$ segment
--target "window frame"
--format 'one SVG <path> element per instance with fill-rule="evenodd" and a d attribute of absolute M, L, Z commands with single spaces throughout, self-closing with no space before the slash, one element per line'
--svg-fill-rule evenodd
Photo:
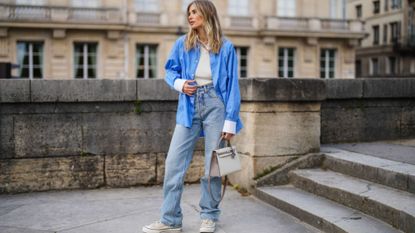
<path fill-rule="evenodd" d="M 98 68 L 99 50 L 98 52 L 99 47 L 99 43 L 97 42 L 74 42 L 73 45 L 73 66 L 74 64 L 73 71 L 74 71 L 73 76 L 74 79 L 97 79 L 98 77 Z M 77 77 L 77 70 L 81 68 L 78 67 L 77 69 L 75 68 L 77 65 L 75 60 L 77 55 L 76 48 L 77 45 L 82 47 L 82 61 L 83 59 L 82 68 L 83 76 L 81 77 Z M 95 64 L 90 65 L 88 63 L 90 55 L 88 51 L 88 46 L 95 46 Z M 89 75 L 89 70 L 91 69 L 95 69 L 94 73 L 95 77 Z"/>
<path fill-rule="evenodd" d="M 294 47 L 279 47 L 277 53 L 278 51 L 278 56 L 277 63 L 278 71 L 277 76 L 280 78 L 294 78 L 296 73 L 295 74 L 296 62 L 295 63 L 296 55 L 296 48 Z M 290 58 L 289 53 L 292 52 L 292 67 L 290 67 L 288 63 L 289 63 Z M 284 53 L 283 54 L 283 56 L 281 60 L 280 52 Z M 291 68 L 292 74 L 290 77 L 289 72 Z M 281 67 L 280 61 L 282 61 L 282 65 Z"/>
<path fill-rule="evenodd" d="M 372 25 L 373 37 L 373 45 L 379 45 L 380 43 L 380 29 L 379 25 Z"/>
<path fill-rule="evenodd" d="M 146 43 L 137 43 L 136 46 L 135 59 L 136 63 L 135 70 L 135 78 L 138 79 L 156 79 L 158 75 L 158 59 L 159 55 L 158 54 L 159 50 L 159 46 L 158 44 Z M 143 66 L 144 66 L 143 72 L 144 76 L 143 77 L 139 77 L 139 72 L 140 60 L 136 58 L 138 57 L 139 47 L 143 46 L 144 58 L 144 62 Z M 156 55 L 155 64 L 151 65 L 155 67 L 154 77 L 150 77 L 150 69 L 151 67 L 149 63 L 150 63 L 150 55 L 151 57 L 150 51 L 150 47 L 154 47 L 155 51 L 155 57 Z"/>
<path fill-rule="evenodd" d="M 362 17 L 362 4 L 359 4 L 355 6 L 356 13 L 356 17 L 357 19 L 361 19 Z"/>
<path fill-rule="evenodd" d="M 250 0 L 228 0 L 228 7 L 227 11 L 230 16 L 249 16 L 250 14 Z M 244 4 L 241 4 L 242 3 Z"/>
<path fill-rule="evenodd" d="M 373 3 L 373 14 L 379 14 L 380 12 L 380 0 L 375 0 L 371 3 Z"/>
<path fill-rule="evenodd" d="M 369 74 L 372 76 L 379 75 L 380 71 L 379 70 L 379 58 L 375 57 L 371 57 L 373 58 L 370 58 L 370 65 Z M 375 62 L 373 61 L 376 61 L 376 70 L 375 67 Z"/>
<path fill-rule="evenodd" d="M 333 79 L 336 77 L 337 59 L 337 49 L 333 48 L 321 48 L 320 51 L 320 78 L 327 79 Z M 330 61 L 333 60 L 333 67 L 330 67 Z M 324 70 L 323 67 L 321 65 L 323 61 L 322 60 L 324 57 Z M 333 52 L 333 58 L 330 57 L 330 52 Z M 333 76 L 331 77 L 330 78 L 330 74 L 332 70 Z M 324 77 L 322 77 L 322 73 L 324 72 Z M 325 54 L 324 55 L 324 56 L 321 55 Z"/>
<path fill-rule="evenodd" d="M 276 15 L 280 17 L 297 17 L 297 4 L 296 0 L 276 0 Z M 288 6 L 288 4 L 293 4 L 292 6 Z"/>
<path fill-rule="evenodd" d="M 155 13 L 159 13 L 160 11 L 160 4 L 159 0 L 134 0 L 134 8 L 135 12 Z M 152 5 L 156 8 L 148 8 L 146 7 L 150 6 Z M 141 3 L 143 4 L 140 4 Z"/>
<path fill-rule="evenodd" d="M 17 61 L 17 63 L 21 69 L 21 70 L 19 69 L 20 73 L 18 74 L 18 78 L 27 79 L 43 79 L 44 77 L 44 60 L 45 62 L 44 53 L 44 42 L 42 41 L 28 41 L 18 40 L 16 43 L 16 47 L 17 53 L 18 55 L 19 45 L 20 44 L 26 44 L 27 47 L 28 45 L 28 53 L 27 55 L 25 50 L 23 56 L 28 56 L 28 63 L 27 67 L 22 64 L 20 64 L 18 56 L 16 57 Z M 41 59 L 40 64 L 36 65 L 34 63 L 34 56 L 33 47 L 35 44 L 40 45 L 41 49 Z M 36 68 L 40 69 L 41 77 L 34 77 L 34 73 L 35 68 Z M 29 76 L 27 77 L 22 77 L 22 71 L 24 69 L 28 69 L 28 72 Z"/>
<path fill-rule="evenodd" d="M 248 65 L 249 59 L 248 60 L 249 54 L 249 46 L 235 46 L 236 53 L 238 58 L 238 70 L 239 78 L 247 78 L 248 76 L 248 71 L 249 63 Z M 242 69 L 242 62 L 241 62 L 244 58 L 246 61 L 246 66 Z M 242 56 L 242 49 L 246 50 L 246 55 Z M 242 70 L 246 71 L 245 72 L 246 76 L 242 76 Z"/>

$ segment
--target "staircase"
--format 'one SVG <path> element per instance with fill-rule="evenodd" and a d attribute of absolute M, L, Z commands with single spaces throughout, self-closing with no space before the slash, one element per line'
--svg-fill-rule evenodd
<path fill-rule="evenodd" d="M 330 233 L 344 232 L 357 233 L 385 233 L 400 232 L 415 233 L 415 164 L 400 162 L 335 148 L 322 148 L 325 152 L 319 155 L 311 155 L 299 161 L 295 161 L 281 168 L 258 181 L 254 193 L 257 197 L 278 208 L 323 231 Z"/>

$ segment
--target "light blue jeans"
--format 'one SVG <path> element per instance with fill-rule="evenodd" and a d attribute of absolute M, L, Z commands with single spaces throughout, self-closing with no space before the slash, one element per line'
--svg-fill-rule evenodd
<path fill-rule="evenodd" d="M 208 178 L 212 151 L 217 148 L 222 131 L 225 119 L 225 108 L 223 102 L 217 95 L 212 85 L 206 85 L 198 88 L 195 94 L 195 109 L 191 128 L 187 128 L 181 125 L 176 125 L 166 160 L 165 167 L 165 173 L 163 189 L 164 198 L 161 210 L 161 222 L 170 226 L 181 226 L 183 217 L 180 205 L 183 188 L 185 174 L 191 162 L 195 145 L 199 137 L 201 130 L 203 129 L 205 137 L 204 177 L 201 178 L 201 198 L 199 204 L 201 211 L 200 215 L 201 219 L 210 219 L 217 222 L 220 212 L 219 207 L 219 203 L 213 200 L 208 191 Z M 211 177 L 211 191 L 215 200 L 220 200 L 221 190 L 221 177 Z"/>

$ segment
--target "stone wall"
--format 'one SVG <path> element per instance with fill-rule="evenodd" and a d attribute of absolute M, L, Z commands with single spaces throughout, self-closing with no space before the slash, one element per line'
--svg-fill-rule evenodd
<path fill-rule="evenodd" d="M 386 78 L 382 79 L 327 80 L 327 99 L 322 103 L 321 112 L 321 143 L 359 142 L 396 139 L 415 138 L 415 79 L 411 78 Z"/>
<path fill-rule="evenodd" d="M 118 187 L 158 184 L 162 182 L 164 170 L 164 162 L 175 123 L 175 115 L 177 104 L 177 94 L 170 90 L 161 80 L 129 81 L 97 80 L 46 80 L 0 80 L 0 192 L 18 192 L 73 188 L 94 188 L 103 186 Z M 186 178 L 186 182 L 198 182 L 203 172 L 202 140 L 198 143 L 192 165 Z"/>
<path fill-rule="evenodd" d="M 177 102 L 177 93 L 169 88 L 162 79 L 154 80 L 0 80 L 0 192 L 20 192 L 78 188 L 119 187 L 160 184 L 163 180 L 164 162 L 174 127 Z M 244 128 L 234 140 L 242 157 L 243 170 L 230 177 L 232 182 L 248 188 L 253 184 L 255 178 L 273 169 L 308 153 L 318 152 L 322 143 L 370 141 L 415 137 L 415 79 L 393 79 L 331 80 L 309 79 L 245 79 L 240 81 L 242 100 L 241 112 Z M 185 182 L 197 182 L 203 173 L 203 139 L 199 140 L 194 157 Z"/>

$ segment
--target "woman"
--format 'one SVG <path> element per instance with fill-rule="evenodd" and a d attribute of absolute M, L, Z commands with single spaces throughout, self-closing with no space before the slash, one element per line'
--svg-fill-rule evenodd
<path fill-rule="evenodd" d="M 164 199 L 161 209 L 161 220 L 143 227 L 143 231 L 152 233 L 181 231 L 183 217 L 180 206 L 180 202 L 183 189 L 184 177 L 192 158 L 195 145 L 199 135 L 205 135 L 205 170 L 204 175 L 201 179 L 201 188 L 200 211 L 201 223 L 200 232 L 214 232 L 220 212 L 218 202 L 213 200 L 208 190 L 208 178 L 212 151 L 217 148 L 221 137 L 226 140 L 230 140 L 243 127 L 239 118 L 240 96 L 238 81 L 238 70 L 236 52 L 231 42 L 222 37 L 222 33 L 215 6 L 209 0 L 197 0 L 190 3 L 187 9 L 188 15 L 189 31 L 186 35 L 179 38 L 174 45 L 165 66 L 166 74 L 165 80 L 170 86 L 180 92 L 176 121 L 176 125 L 167 156 L 163 189 Z M 211 177 L 211 191 L 215 200 L 219 200 L 221 193 L 221 177 Z"/>

